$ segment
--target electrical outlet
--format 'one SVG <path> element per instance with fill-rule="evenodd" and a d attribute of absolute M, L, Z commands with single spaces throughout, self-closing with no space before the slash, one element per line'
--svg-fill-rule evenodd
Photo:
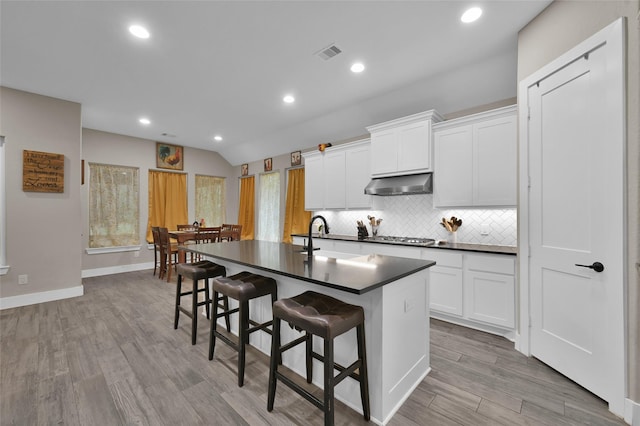
<path fill-rule="evenodd" d="M 412 310 L 414 306 L 413 301 L 407 300 L 406 300 L 404 302 L 404 312 L 406 313 Z"/>
<path fill-rule="evenodd" d="M 28 284 L 28 275 L 24 274 L 25 275 L 19 275 L 18 278 L 18 283 L 19 285 L 23 285 Z"/>
<path fill-rule="evenodd" d="M 480 230 L 480 234 L 483 236 L 488 236 L 490 233 L 490 226 L 487 224 L 482 224 Z"/>
<path fill-rule="evenodd" d="M 141 255 L 140 254 L 139 250 L 135 250 L 137 251 L 134 251 L 134 257 L 137 258 Z"/>

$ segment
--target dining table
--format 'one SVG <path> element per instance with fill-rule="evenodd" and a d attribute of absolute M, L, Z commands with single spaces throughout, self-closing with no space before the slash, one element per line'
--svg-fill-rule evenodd
<path fill-rule="evenodd" d="M 168 231 L 169 237 L 176 240 L 179 248 L 178 253 L 178 263 L 186 263 L 186 252 L 184 248 L 185 243 L 189 241 L 197 241 L 198 230 L 192 230 Z M 218 242 L 231 241 L 235 241 L 240 240 L 240 234 L 236 231 L 220 231 Z"/>

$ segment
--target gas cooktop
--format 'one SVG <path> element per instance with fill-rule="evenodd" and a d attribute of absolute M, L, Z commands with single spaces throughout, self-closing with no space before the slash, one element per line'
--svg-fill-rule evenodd
<path fill-rule="evenodd" d="M 411 237 L 389 236 L 378 236 L 374 237 L 370 237 L 367 239 L 374 241 L 403 244 L 426 245 L 431 245 L 435 244 L 435 240 L 429 238 Z"/>

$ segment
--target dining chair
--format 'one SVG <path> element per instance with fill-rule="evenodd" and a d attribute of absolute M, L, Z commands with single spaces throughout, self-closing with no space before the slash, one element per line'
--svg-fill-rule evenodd
<path fill-rule="evenodd" d="M 159 237 L 161 252 L 161 267 L 160 278 L 164 278 L 164 274 L 167 273 L 167 282 L 169 282 L 171 278 L 171 271 L 176 268 L 178 251 L 178 247 L 176 243 L 171 243 L 167 228 L 161 227 L 159 229 Z"/>
<path fill-rule="evenodd" d="M 154 247 L 154 270 L 153 275 L 155 276 L 157 268 L 159 271 L 159 277 L 162 270 L 162 266 L 160 262 L 161 258 L 161 250 L 159 234 L 159 227 L 151 227 Z"/>
<path fill-rule="evenodd" d="M 214 243 L 219 242 L 220 234 L 220 227 L 201 227 L 196 234 L 195 244 Z M 201 255 L 199 254 L 191 253 L 192 257 L 192 262 L 194 262 L 194 254 L 195 256 L 195 261 L 201 261 Z"/>
<path fill-rule="evenodd" d="M 196 226 L 192 224 L 178 224 L 176 227 L 178 231 L 199 231 L 199 227 Z M 184 242 L 185 247 L 187 245 L 196 244 L 197 242 L 197 237 L 193 240 L 188 240 Z M 199 256 L 198 256 L 193 253 L 192 252 L 190 256 L 192 264 L 195 260 L 193 259 L 195 259 L 199 260 Z"/>
<path fill-rule="evenodd" d="M 220 241 L 227 241 L 240 240 L 241 238 L 242 225 L 236 224 L 222 224 L 221 228 Z"/>

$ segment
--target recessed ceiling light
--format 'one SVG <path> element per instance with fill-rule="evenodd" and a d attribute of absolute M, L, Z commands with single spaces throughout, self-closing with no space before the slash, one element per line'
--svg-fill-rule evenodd
<path fill-rule="evenodd" d="M 287 95 L 283 97 L 283 101 L 286 103 L 292 103 L 296 100 L 295 99 L 292 95 Z"/>
<path fill-rule="evenodd" d="M 150 37 L 150 34 L 147 29 L 139 25 L 133 25 L 129 27 L 129 29 L 130 33 L 139 38 L 146 39 Z"/>
<path fill-rule="evenodd" d="M 473 7 L 465 11 L 461 17 L 461 21 L 465 23 L 470 23 L 476 21 L 482 15 L 482 11 L 483 10 L 478 7 Z"/>
<path fill-rule="evenodd" d="M 148 125 L 152 122 L 147 118 L 141 118 L 140 117 L 139 122 L 144 125 Z"/>
<path fill-rule="evenodd" d="M 357 62 L 352 65 L 350 69 L 353 73 L 359 73 L 363 71 L 364 71 L 365 67 L 363 63 Z"/>
<path fill-rule="evenodd" d="M 217 136 L 214 136 L 214 140 L 219 142 L 222 141 L 223 138 L 219 135 L 215 135 Z"/>

